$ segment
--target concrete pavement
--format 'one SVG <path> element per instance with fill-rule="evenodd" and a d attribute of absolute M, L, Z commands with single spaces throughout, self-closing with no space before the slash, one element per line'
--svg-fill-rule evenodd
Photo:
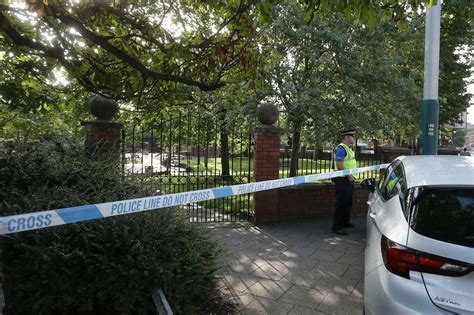
<path fill-rule="evenodd" d="M 310 221 L 287 223 L 257 227 L 249 223 L 214 224 L 209 226 L 212 230 L 213 237 L 227 251 L 220 262 L 221 267 L 218 272 L 220 289 L 238 303 L 241 314 L 363 314 L 363 282 L 365 234 L 365 216 L 352 218 L 357 227 L 347 230 L 351 233 L 347 236 L 339 236 L 331 233 L 331 218 L 326 218 Z"/>

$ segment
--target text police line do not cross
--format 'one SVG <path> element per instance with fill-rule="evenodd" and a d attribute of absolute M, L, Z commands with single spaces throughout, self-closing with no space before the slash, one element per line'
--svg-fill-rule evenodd
<path fill-rule="evenodd" d="M 187 204 L 262 191 L 291 186 L 352 174 L 383 169 L 389 166 L 387 164 L 378 165 L 347 170 L 293 177 L 291 178 L 270 180 L 266 181 L 193 191 L 148 197 L 125 200 L 67 208 L 30 213 L 3 217 L 0 217 L 0 235 L 9 234 L 86 221 L 115 216 Z"/>

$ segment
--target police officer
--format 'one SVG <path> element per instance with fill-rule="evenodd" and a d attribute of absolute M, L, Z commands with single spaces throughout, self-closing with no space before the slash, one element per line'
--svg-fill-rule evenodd
<path fill-rule="evenodd" d="M 352 200 L 354 185 L 354 175 L 350 175 L 346 176 L 334 178 L 336 194 L 336 202 L 333 220 L 332 232 L 339 235 L 346 235 L 349 233 L 343 228 L 350 228 L 355 226 L 350 221 L 350 215 L 352 204 Z M 357 168 L 357 163 L 355 158 L 355 154 L 351 147 L 355 144 L 356 129 L 346 129 L 339 132 L 342 138 L 341 143 L 337 146 L 335 151 L 334 168 L 338 170 L 352 169 Z"/>

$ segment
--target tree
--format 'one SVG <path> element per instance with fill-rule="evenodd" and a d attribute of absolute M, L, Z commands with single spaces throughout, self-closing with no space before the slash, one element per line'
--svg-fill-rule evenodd
<path fill-rule="evenodd" d="M 34 1 L 28 6 L 0 5 L 0 57 L 5 64 L 12 58 L 23 62 L 11 64 L 10 80 L 0 92 L 4 104 L 17 104 L 16 108 L 25 107 L 36 110 L 49 101 L 49 106 L 56 104 L 56 98 L 49 95 L 57 88 L 51 69 L 66 70 L 68 79 L 77 82 L 90 92 L 106 94 L 124 102 L 129 102 L 139 112 L 157 112 L 171 106 L 188 106 L 195 103 L 202 91 L 218 90 L 227 84 L 238 86 L 242 83 L 259 87 L 259 67 L 263 66 L 262 35 L 274 22 L 271 12 L 285 2 L 281 0 L 214 1 L 186 0 L 175 2 L 122 1 L 110 3 L 95 0 L 77 3 L 65 1 Z M 299 7 L 299 22 L 316 27 L 333 27 L 336 20 L 352 30 L 356 29 L 362 34 L 365 24 L 377 27 L 375 22 L 389 21 L 392 28 L 407 27 L 411 21 L 410 15 L 427 2 L 415 0 L 403 2 L 393 1 L 382 3 L 375 1 L 343 1 L 304 0 L 295 2 Z M 331 97 L 327 96 L 318 100 L 318 104 L 327 103 L 327 107 L 335 109 L 343 94 L 352 95 L 350 99 L 360 105 L 362 101 L 378 99 L 369 91 L 352 86 L 349 90 L 347 84 L 333 89 Z M 313 135 L 331 134 L 325 126 L 335 126 L 317 107 L 313 114 L 318 114 L 318 119 L 307 117 L 302 126 L 313 125 Z M 36 87 L 29 90 L 28 98 L 35 97 L 36 101 L 25 101 L 26 94 L 17 99 L 20 84 L 13 79 L 12 73 L 21 73 L 21 81 Z M 325 78 L 321 82 L 326 89 L 336 87 L 334 82 Z M 361 73 L 355 83 L 375 77 Z M 357 64 L 346 58 L 338 60 L 350 66 Z M 257 94 L 268 95 L 268 90 L 260 89 Z M 387 121 L 383 114 L 374 121 Z M 342 12 L 350 23 L 337 16 Z M 385 87 L 392 84 L 384 80 Z M 346 80 L 340 75 L 339 82 Z M 343 105 L 343 110 L 352 108 Z M 349 100 L 345 95 L 344 104 Z M 364 60 L 370 60 L 370 55 Z"/>
<path fill-rule="evenodd" d="M 258 25 L 268 24 L 271 20 L 270 10 L 282 1 L 274 0 L 211 1 L 193 0 L 151 2 L 142 0 L 105 2 L 99 0 L 74 2 L 41 0 L 29 2 L 28 6 L 0 4 L 0 31 L 2 35 L 0 45 L 12 49 L 13 53 L 27 57 L 36 56 L 35 65 L 46 62 L 65 69 L 70 79 L 75 79 L 89 91 L 109 95 L 123 100 L 143 98 L 161 99 L 178 85 L 192 86 L 204 91 L 217 89 L 226 83 L 226 72 L 252 62 L 252 57 L 259 53 L 253 44 Z M 379 11 L 386 17 L 403 22 L 404 13 L 408 7 L 415 9 L 421 6 L 421 0 L 411 0 L 406 2 L 392 1 L 382 4 L 376 1 L 347 1 L 303 0 L 304 16 L 308 22 L 317 14 L 325 15 L 334 12 L 343 12 L 348 15 L 353 12 L 357 19 L 365 23 L 373 24 Z M 179 28 L 180 32 L 173 32 L 173 28 Z"/>
<path fill-rule="evenodd" d="M 396 72 L 395 54 L 389 54 L 391 47 L 386 43 L 387 32 L 381 24 L 374 30 L 348 21 L 341 15 L 322 18 L 316 17 L 307 23 L 303 17 L 305 13 L 304 7 L 292 1 L 288 1 L 276 10 L 272 26 L 268 34 L 268 71 L 269 75 L 268 82 L 272 94 L 287 114 L 286 121 L 292 139 L 292 152 L 290 166 L 290 176 L 296 176 L 298 158 L 303 130 L 311 131 L 312 137 L 305 136 L 306 141 L 319 144 L 337 134 L 337 130 L 346 127 L 357 127 L 362 134 L 371 133 L 397 121 L 391 114 L 392 110 L 386 106 L 386 101 L 391 99 L 399 101 L 401 93 L 397 93 L 401 87 L 400 76 Z"/>
<path fill-rule="evenodd" d="M 222 176 L 230 176 L 230 158 L 233 153 L 242 153 L 240 152 L 232 152 L 230 143 L 234 143 L 235 141 L 246 142 L 240 144 L 241 150 L 244 145 L 248 148 L 251 144 L 248 141 L 248 136 L 245 132 L 255 122 L 255 109 L 256 103 L 252 102 L 248 105 L 248 92 L 252 89 L 248 86 L 254 81 L 245 82 L 238 79 L 238 73 L 234 77 L 237 82 L 231 83 L 220 89 L 209 93 L 203 93 L 201 99 L 199 111 L 205 110 L 210 116 L 215 117 L 218 125 L 219 139 L 221 151 Z M 238 130 L 245 133 L 244 138 L 237 132 Z"/>
<path fill-rule="evenodd" d="M 39 64 L 36 56 L 25 57 L 12 54 L 9 50 L 2 52 L 0 48 L 0 138 L 7 139 L 15 139 L 21 141 L 28 141 L 37 137 L 43 132 L 52 133 L 60 131 L 73 134 L 79 127 L 79 120 L 87 118 L 87 95 L 84 95 L 82 88 L 73 82 L 66 87 L 55 83 L 56 79 L 50 64 L 46 61 Z"/>
<path fill-rule="evenodd" d="M 470 1 L 462 0 L 452 0 L 442 4 L 440 51 L 440 69 L 439 92 L 440 114 L 439 120 L 440 124 L 459 122 L 459 113 L 466 111 L 469 106 L 469 102 L 472 95 L 467 92 L 468 83 L 472 83 L 471 74 L 471 65 L 474 58 L 474 43 L 472 35 L 472 22 L 474 19 L 474 10 Z"/>
<path fill-rule="evenodd" d="M 419 111 L 423 81 L 423 57 L 424 15 L 414 12 L 408 13 L 405 29 L 401 30 L 399 24 L 379 18 L 376 26 L 369 28 L 358 22 L 350 23 L 339 16 L 327 16 L 322 19 L 316 17 L 309 22 L 304 19 L 304 7 L 289 0 L 276 11 L 269 34 L 268 52 L 264 53 L 269 57 L 269 86 L 273 94 L 287 113 L 287 127 L 292 135 L 292 158 L 290 175 L 295 176 L 300 143 L 320 143 L 333 138 L 339 128 L 357 127 L 360 135 L 367 138 L 405 140 L 415 141 L 419 134 Z M 466 69 L 468 64 L 463 64 L 458 56 L 460 44 L 468 45 L 470 39 L 465 31 L 469 22 L 469 12 L 454 19 L 454 10 L 464 7 L 461 2 L 452 4 L 454 8 L 446 8 L 443 17 L 457 20 L 458 27 L 446 27 L 446 33 L 442 39 L 442 49 L 447 53 L 441 60 L 441 76 L 446 78 L 445 85 L 456 84 L 458 88 L 449 90 L 440 86 L 441 122 L 458 117 L 459 112 L 467 107 L 469 95 L 465 94 L 467 71 L 453 72 L 448 69 Z M 451 42 L 443 48 L 443 41 Z M 471 51 L 465 48 L 464 55 Z"/>
<path fill-rule="evenodd" d="M 251 21 L 253 12 L 248 9 L 253 5 L 252 1 L 233 2 L 224 6 L 215 1 L 209 3 L 198 1 L 188 1 L 178 2 L 120 1 L 109 4 L 102 1 L 82 1 L 78 4 L 62 1 L 37 1 L 26 9 L 2 4 L 0 11 L 0 24 L 3 35 L 1 44 L 15 50 L 16 54 L 37 55 L 51 63 L 62 66 L 68 73 L 70 78 L 75 78 L 90 91 L 108 94 L 120 99 L 128 99 L 145 95 L 151 98 L 157 98 L 176 83 L 193 86 L 205 91 L 217 89 L 223 85 L 222 80 L 226 71 L 246 61 L 246 55 L 254 30 Z M 173 23 L 181 29 L 181 33 L 173 33 L 167 23 Z"/>
<path fill-rule="evenodd" d="M 439 91 L 440 113 L 439 119 L 440 125 L 457 122 L 460 113 L 467 109 L 471 95 L 466 91 L 470 76 L 469 63 L 473 56 L 472 49 L 473 43 L 469 31 L 469 27 L 473 11 L 468 1 L 460 0 L 442 4 L 440 52 L 440 70 Z M 404 96 L 400 98 L 402 106 L 396 105 L 400 110 L 395 111 L 391 114 L 396 116 L 398 121 L 397 128 L 398 136 L 413 142 L 419 137 L 420 107 L 423 83 L 424 53 L 423 49 L 425 21 L 425 16 L 412 12 L 409 22 L 408 27 L 404 32 L 394 31 L 388 32 L 385 40 L 392 48 L 390 52 L 396 59 L 396 73 L 399 73 L 400 87 L 397 92 Z M 393 139 L 397 139 L 396 134 L 387 134 Z"/>

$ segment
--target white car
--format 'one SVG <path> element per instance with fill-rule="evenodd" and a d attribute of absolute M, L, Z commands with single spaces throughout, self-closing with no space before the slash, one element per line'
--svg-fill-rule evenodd
<path fill-rule="evenodd" d="M 367 242 L 365 252 L 364 300 L 365 314 L 474 314 L 474 157 L 460 156 L 426 156 L 402 156 L 393 161 L 377 184 L 373 179 L 363 181 L 361 185 L 371 188 L 367 221 Z"/>

